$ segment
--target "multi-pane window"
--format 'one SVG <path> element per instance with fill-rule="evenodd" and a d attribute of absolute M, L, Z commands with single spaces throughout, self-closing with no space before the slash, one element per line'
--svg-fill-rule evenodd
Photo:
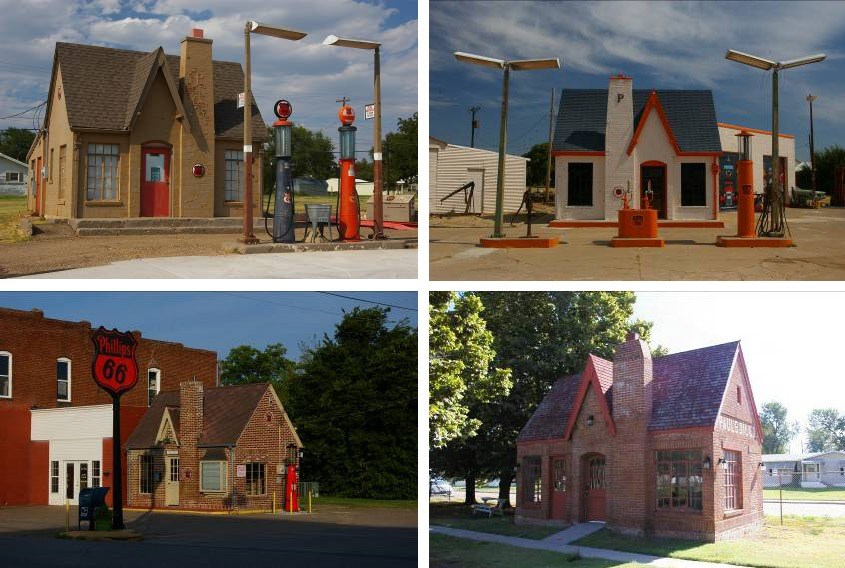
<path fill-rule="evenodd" d="M 226 201 L 242 201 L 243 160 L 244 160 L 243 152 L 239 150 L 225 150 L 224 154 L 225 168 L 225 181 L 224 188 Z"/>
<path fill-rule="evenodd" d="M 542 489 L 541 460 L 540 456 L 525 456 L 522 461 L 523 482 L 522 486 L 523 504 L 540 504 L 542 501 Z"/>
<path fill-rule="evenodd" d="M 10 353 L 6 352 L 0 352 L 0 397 L 5 398 L 11 398 L 12 394 L 12 357 Z"/>
<path fill-rule="evenodd" d="M 220 461 L 200 461 L 200 490 L 203 492 L 222 492 L 226 490 L 226 462 Z"/>
<path fill-rule="evenodd" d="M 62 401 L 71 401 L 71 361 L 66 358 L 59 358 L 56 363 L 57 396 L 57 400 Z"/>
<path fill-rule="evenodd" d="M 79 472 L 80 489 L 84 489 L 88 488 L 89 474 L 88 463 L 83 462 L 79 464 Z"/>
<path fill-rule="evenodd" d="M 553 461 L 553 482 L 555 491 L 567 491 L 566 459 L 562 458 L 555 458 Z"/>
<path fill-rule="evenodd" d="M 59 493 L 59 461 L 51 461 L 50 472 L 50 489 L 51 493 Z"/>
<path fill-rule="evenodd" d="M 606 489 L 605 462 L 604 458 L 596 457 L 589 460 L 589 471 L 587 483 L 588 490 L 602 490 Z"/>
<path fill-rule="evenodd" d="M 263 495 L 266 493 L 265 486 L 265 463 L 246 463 L 246 495 Z"/>
<path fill-rule="evenodd" d="M 101 466 L 99 460 L 92 460 L 92 469 L 91 486 L 95 488 L 101 486 Z"/>
<path fill-rule="evenodd" d="M 153 400 L 160 390 L 160 370 L 154 368 L 148 370 L 148 406 L 151 405 Z"/>
<path fill-rule="evenodd" d="M 169 481 L 174 482 L 179 482 L 179 458 L 169 457 L 170 463 L 170 472 Z"/>
<path fill-rule="evenodd" d="M 59 149 L 59 155 L 58 190 L 58 194 L 60 198 L 64 197 L 64 191 L 66 163 L 66 154 L 67 146 L 62 144 Z"/>
<path fill-rule="evenodd" d="M 87 165 L 87 201 L 113 201 L 117 200 L 119 152 L 119 144 L 88 144 Z"/>
<path fill-rule="evenodd" d="M 725 496 L 725 510 L 742 509 L 741 496 L 741 465 L 740 452 L 724 450 L 724 474 Z"/>
<path fill-rule="evenodd" d="M 140 465 L 139 492 L 142 493 L 149 494 L 153 492 L 154 470 L 154 462 L 152 454 L 142 454 L 140 457 Z"/>
<path fill-rule="evenodd" d="M 593 206 L 593 163 L 568 163 L 568 206 Z"/>
<path fill-rule="evenodd" d="M 23 176 L 24 175 L 19 172 L 5 172 L 5 179 L 7 182 L 16 181 L 16 182 L 23 181 Z"/>
<path fill-rule="evenodd" d="M 702 510 L 702 452 L 698 450 L 667 450 L 657 452 L 657 475 L 656 484 L 657 508 Z"/>
<path fill-rule="evenodd" d="M 706 165 L 703 163 L 681 163 L 681 206 L 706 206 Z"/>

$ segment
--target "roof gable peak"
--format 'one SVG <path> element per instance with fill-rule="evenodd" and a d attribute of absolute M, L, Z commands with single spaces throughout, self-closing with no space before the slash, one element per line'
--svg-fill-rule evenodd
<path fill-rule="evenodd" d="M 607 388 L 603 388 L 599 375 L 602 366 L 601 362 L 607 363 L 607 361 L 589 353 L 584 370 L 581 375 L 581 383 L 570 413 L 564 436 L 566 440 L 571 439 L 572 434 L 577 417 L 584 402 L 590 386 L 593 386 L 598 396 L 600 408 L 611 435 L 616 435 L 616 428 L 610 412 L 606 397 L 604 395 L 611 385 L 607 383 Z"/>
<path fill-rule="evenodd" d="M 656 112 L 672 147 L 677 155 L 682 154 L 673 131 L 666 116 L 661 104 L 656 90 L 651 90 L 648 100 L 642 112 L 641 118 L 627 149 L 627 155 L 630 156 L 638 142 L 652 109 Z"/>
<path fill-rule="evenodd" d="M 145 56 L 138 62 L 135 74 L 133 88 L 133 94 L 138 94 L 134 102 L 131 98 L 127 109 L 130 114 L 126 117 L 125 126 L 126 130 L 132 130 L 146 100 L 159 73 L 163 77 L 177 112 L 176 119 L 181 121 L 189 132 L 190 130 L 190 121 L 184 120 L 186 113 L 168 67 L 167 58 L 163 48 L 159 47 Z"/>

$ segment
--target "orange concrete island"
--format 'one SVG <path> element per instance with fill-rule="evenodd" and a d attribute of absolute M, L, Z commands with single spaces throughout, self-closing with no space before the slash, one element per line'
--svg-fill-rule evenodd
<path fill-rule="evenodd" d="M 507 238 L 498 238 L 491 237 L 479 239 L 481 248 L 550 248 L 555 247 L 560 243 L 556 237 L 529 237 Z"/>
<path fill-rule="evenodd" d="M 662 247 L 666 245 L 664 239 L 658 236 L 657 209 L 635 209 L 623 208 L 618 211 L 618 220 L 619 234 L 611 240 L 610 246 L 615 247 Z"/>

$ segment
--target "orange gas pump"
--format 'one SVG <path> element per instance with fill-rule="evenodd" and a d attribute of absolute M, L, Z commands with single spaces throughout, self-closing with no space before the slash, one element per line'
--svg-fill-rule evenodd
<path fill-rule="evenodd" d="M 751 149 L 751 140 L 752 134 L 744 130 L 737 134 L 738 139 L 739 159 L 737 163 L 737 181 L 739 191 L 737 217 L 737 236 L 743 238 L 751 238 L 756 237 L 755 224 L 754 220 L 755 212 L 753 181 L 753 165 Z"/>
<path fill-rule="evenodd" d="M 339 230 L 341 240 L 350 241 L 360 241 L 359 229 L 360 225 L 360 207 L 357 193 L 355 189 L 355 133 L 357 128 L 351 125 L 355 119 L 354 109 L 346 103 L 348 99 L 344 98 L 339 101 L 342 105 L 338 113 L 342 125 L 339 129 L 340 153 L 339 161 L 341 166 L 339 188 L 338 220 Z"/>
<path fill-rule="evenodd" d="M 289 465 L 286 467 L 285 494 L 285 510 L 292 513 L 295 512 L 299 512 L 298 477 L 298 465 Z"/>

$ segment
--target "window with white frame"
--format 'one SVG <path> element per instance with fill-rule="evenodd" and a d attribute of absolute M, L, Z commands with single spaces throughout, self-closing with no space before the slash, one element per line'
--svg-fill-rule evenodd
<path fill-rule="evenodd" d="M 91 487 L 97 488 L 101 486 L 101 464 L 99 460 L 92 460 L 92 478 Z"/>
<path fill-rule="evenodd" d="M 0 351 L 0 398 L 12 398 L 12 356 L 10 352 Z"/>
<path fill-rule="evenodd" d="M 725 510 L 733 510 L 742 508 L 742 502 L 741 495 L 742 491 L 741 484 L 741 453 L 734 451 L 724 450 L 724 465 Z"/>
<path fill-rule="evenodd" d="M 118 178 L 119 144 L 88 144 L 87 159 L 87 185 L 86 200 L 91 201 L 116 201 L 118 197 Z"/>
<path fill-rule="evenodd" d="M 57 400 L 62 401 L 71 401 L 71 361 L 67 358 L 58 358 L 56 364 L 57 396 Z"/>
<path fill-rule="evenodd" d="M 200 461 L 200 491 L 206 493 L 216 493 L 225 492 L 227 487 L 227 475 L 226 477 L 227 463 L 224 461 Z"/>
<path fill-rule="evenodd" d="M 15 172 L 7 171 L 5 174 L 5 180 L 8 182 L 14 181 L 16 182 L 23 181 L 23 174 L 19 172 Z"/>
<path fill-rule="evenodd" d="M 244 161 L 243 152 L 239 150 L 225 150 L 224 154 L 225 168 L 225 178 L 224 189 L 225 193 L 224 197 L 226 201 L 242 201 L 243 159 Z"/>
<path fill-rule="evenodd" d="M 51 493 L 59 493 L 59 461 L 51 461 L 50 472 L 50 489 Z"/>
<path fill-rule="evenodd" d="M 160 379 L 161 371 L 156 368 L 148 369 L 148 406 L 151 405 L 154 398 L 160 391 Z"/>

